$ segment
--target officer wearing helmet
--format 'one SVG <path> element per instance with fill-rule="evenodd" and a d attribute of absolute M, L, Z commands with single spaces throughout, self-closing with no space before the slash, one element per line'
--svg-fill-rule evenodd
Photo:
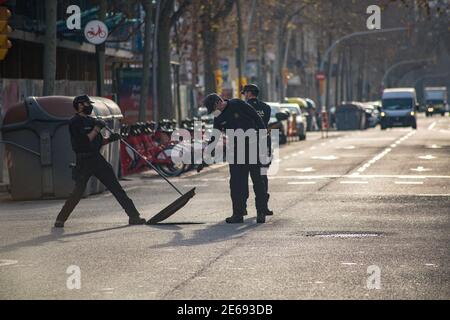
<path fill-rule="evenodd" d="M 246 163 L 237 163 L 236 159 L 234 162 L 229 164 L 230 176 L 230 187 L 233 210 L 233 215 L 225 220 L 228 223 L 243 223 L 243 217 L 246 213 L 246 191 L 248 194 L 248 178 L 249 174 L 256 178 L 253 179 L 257 214 L 257 223 L 264 223 L 267 210 L 267 202 L 266 189 L 260 174 L 261 168 L 260 163 L 252 164 L 248 161 L 249 147 L 249 142 L 246 141 L 244 150 L 237 149 L 237 143 L 233 142 L 235 158 L 239 152 L 245 152 Z M 242 129 L 243 131 L 252 130 L 265 130 L 266 127 L 260 116 L 256 113 L 255 109 L 245 102 L 239 99 L 225 100 L 215 93 L 211 93 L 205 98 L 204 104 L 210 114 L 214 112 L 221 114 L 215 116 L 214 123 L 214 128 L 220 130 L 237 130 Z"/>
<path fill-rule="evenodd" d="M 267 128 L 270 120 L 271 114 L 271 110 L 270 106 L 263 102 L 258 99 L 258 96 L 260 91 L 257 85 L 253 84 L 245 85 L 240 94 L 244 95 L 246 102 L 251 105 L 262 119 Z M 267 198 L 269 199 L 270 196 L 268 192 L 268 180 L 267 175 L 263 174 L 262 177 L 266 188 Z M 269 210 L 266 213 L 266 215 L 273 215 L 273 211 Z M 271 146 L 270 136 L 268 140 L 269 145 L 268 146 L 270 151 Z M 248 199 L 249 193 L 247 188 L 246 194 L 246 198 Z M 264 166 L 267 170 L 270 165 L 270 163 Z"/>
<path fill-rule="evenodd" d="M 100 132 L 107 124 L 101 119 L 96 119 L 90 116 L 93 110 L 93 101 L 86 95 L 74 97 L 73 106 L 76 112 L 75 116 L 70 119 L 69 126 L 72 148 L 76 155 L 76 165 L 73 169 L 73 178 L 75 181 L 75 188 L 58 215 L 54 226 L 57 228 L 63 228 L 66 221 L 80 200 L 85 190 L 88 181 L 91 176 L 94 176 L 109 189 L 125 211 L 129 218 L 129 224 L 134 225 L 138 225 L 145 224 L 145 219 L 140 218 L 140 214 L 119 183 L 112 167 L 104 158 L 100 153 L 101 146 L 120 139 L 120 135 L 116 133 L 111 135 L 108 139 L 103 138 Z"/>

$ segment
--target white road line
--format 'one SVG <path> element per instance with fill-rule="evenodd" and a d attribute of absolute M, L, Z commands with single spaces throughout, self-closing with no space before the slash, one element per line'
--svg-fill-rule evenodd
<path fill-rule="evenodd" d="M 449 197 L 450 199 L 450 194 L 418 194 L 415 196 L 428 197 Z"/>
<path fill-rule="evenodd" d="M 17 260 L 1 259 L 0 260 L 0 267 L 12 265 L 17 264 L 18 262 Z"/>
<path fill-rule="evenodd" d="M 316 156 L 310 157 L 314 160 L 320 160 L 331 161 L 336 160 L 339 158 L 333 155 L 329 155 L 331 156 Z"/>
<path fill-rule="evenodd" d="M 416 131 L 412 131 L 407 134 L 398 140 L 393 144 L 389 147 L 385 149 L 380 153 L 356 170 L 356 172 L 361 173 L 365 172 L 368 168 L 376 162 L 383 158 L 385 156 L 390 152 L 393 150 L 391 149 L 396 147 L 404 141 L 416 133 Z"/>
<path fill-rule="evenodd" d="M 404 179 L 450 179 L 450 176 L 438 175 L 386 175 L 362 175 L 351 174 L 347 175 L 302 175 L 294 176 L 290 175 L 284 176 L 268 176 L 269 179 L 274 180 L 280 180 L 289 179 L 296 180 L 294 179 L 305 180 L 328 179 L 342 178 L 361 179 L 377 179 L 381 178 Z"/>
<path fill-rule="evenodd" d="M 431 160 L 436 159 L 436 157 L 432 155 L 427 155 L 423 156 L 419 156 L 418 158 L 424 160 Z"/>
<path fill-rule="evenodd" d="M 438 123 L 435 121 L 429 125 L 428 130 L 432 130 L 436 125 Z"/>
<path fill-rule="evenodd" d="M 317 171 L 312 167 L 309 167 L 305 168 L 288 168 L 284 170 L 290 172 L 291 171 L 303 173 L 310 172 L 312 172 Z"/>

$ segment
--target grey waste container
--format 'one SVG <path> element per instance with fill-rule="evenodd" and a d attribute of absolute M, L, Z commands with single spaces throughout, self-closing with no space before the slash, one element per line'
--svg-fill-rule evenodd
<path fill-rule="evenodd" d="M 360 130 L 365 129 L 366 117 L 364 109 L 357 103 L 353 102 L 347 102 L 340 105 L 336 108 L 336 124 L 337 130 Z"/>
<path fill-rule="evenodd" d="M 74 185 L 70 164 L 75 162 L 75 155 L 71 147 L 68 123 L 74 112 L 72 105 L 73 97 L 57 96 L 47 97 L 29 97 L 23 102 L 10 107 L 5 113 L 1 129 L 6 147 L 6 155 L 8 162 L 11 195 L 14 200 L 29 200 L 53 198 L 66 198 L 72 192 Z M 113 101 L 102 98 L 93 97 L 94 105 L 94 114 L 104 119 L 110 128 L 116 132 L 120 131 L 120 120 L 122 116 L 120 109 Z M 119 140 L 103 147 L 101 151 L 103 155 L 112 165 L 115 171 L 118 172 L 119 154 Z M 88 183 L 86 190 L 86 195 L 103 192 L 106 188 L 93 177 Z"/>

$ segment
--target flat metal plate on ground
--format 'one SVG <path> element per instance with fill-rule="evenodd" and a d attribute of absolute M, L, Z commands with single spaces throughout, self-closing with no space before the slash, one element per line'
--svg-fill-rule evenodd
<path fill-rule="evenodd" d="M 194 197 L 196 188 L 193 188 L 172 203 L 162 210 L 157 214 L 147 221 L 148 226 L 149 225 L 153 225 L 165 220 L 171 216 L 187 204 L 190 199 Z"/>
<path fill-rule="evenodd" d="M 306 235 L 308 237 L 330 238 L 360 238 L 379 237 L 384 236 L 382 232 L 363 232 L 341 231 L 325 231 L 323 232 L 307 232 Z"/>

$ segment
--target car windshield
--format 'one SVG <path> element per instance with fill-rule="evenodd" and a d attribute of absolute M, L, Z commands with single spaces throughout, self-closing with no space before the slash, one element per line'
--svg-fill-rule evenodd
<path fill-rule="evenodd" d="M 271 116 L 274 117 L 275 117 L 277 113 L 281 112 L 281 108 L 276 106 L 271 106 Z"/>
<path fill-rule="evenodd" d="M 298 109 L 294 107 L 285 107 L 286 111 L 287 110 L 292 114 L 298 114 Z"/>
<path fill-rule="evenodd" d="M 433 99 L 431 100 L 427 100 L 427 103 L 430 104 L 436 104 L 434 105 L 440 104 L 444 104 L 444 101 L 442 100 Z"/>
<path fill-rule="evenodd" d="M 382 105 L 384 110 L 404 110 L 411 109 L 413 106 L 413 100 L 410 98 L 391 98 L 389 99 L 383 99 Z"/>

